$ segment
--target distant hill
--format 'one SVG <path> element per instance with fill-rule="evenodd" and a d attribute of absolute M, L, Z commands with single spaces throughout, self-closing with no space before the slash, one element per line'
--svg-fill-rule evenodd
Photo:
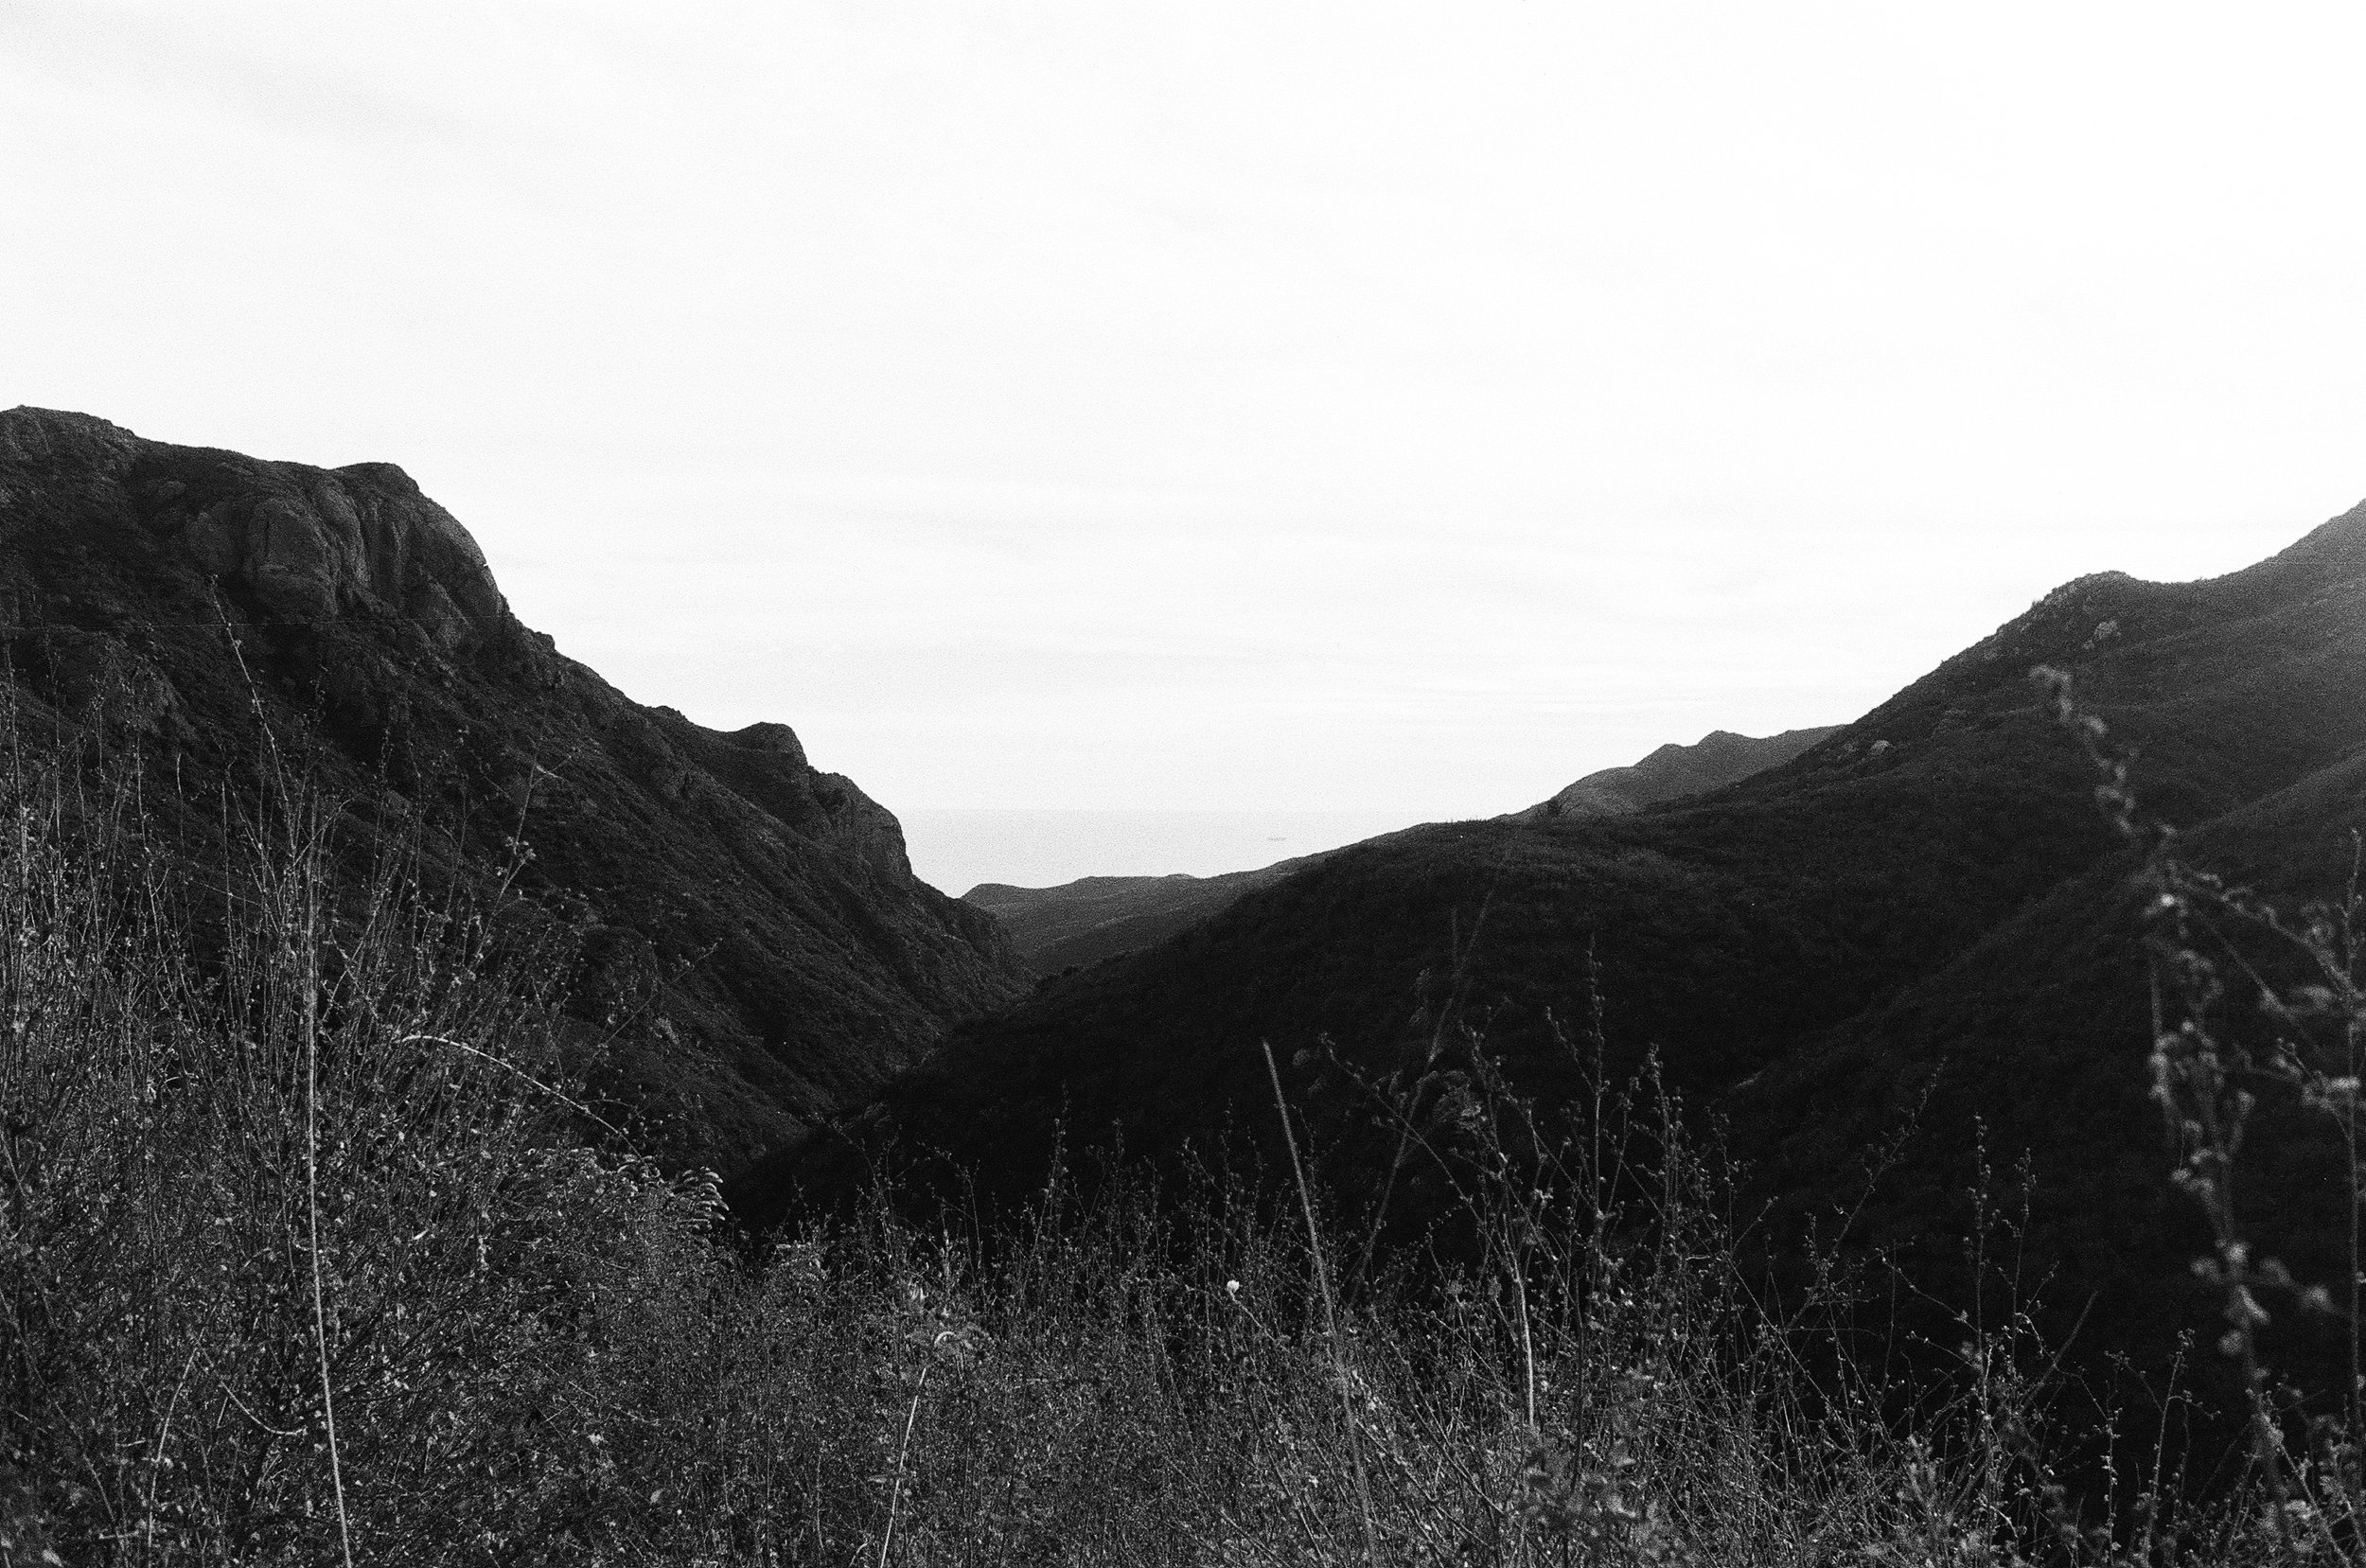
<path fill-rule="evenodd" d="M 2096 812 L 2092 767 L 2036 698 L 2031 667 L 2060 666 L 2136 762 L 2132 781 L 2147 810 L 2181 826 L 2187 854 L 2274 895 L 2339 890 L 2366 804 L 2366 505 L 2253 568 L 2210 581 L 2163 585 L 2110 573 L 2073 581 L 1852 723 L 1763 772 L 1651 810 L 1431 826 L 1318 857 L 1153 946 L 1047 982 L 1021 1004 L 957 1030 L 945 1051 L 891 1084 L 858 1122 L 971 1170 L 988 1192 L 1034 1180 L 1052 1151 L 1118 1138 L 1134 1157 L 1162 1159 L 1229 1137 L 1276 1137 L 1261 1043 L 1273 1044 L 1326 1177 L 1343 1194 L 1439 1192 L 1426 1163 L 1398 1168 L 1362 1079 L 1405 1100 L 1418 1119 L 1472 1081 L 1472 1051 L 1484 1050 L 1549 1118 L 1583 1103 L 1580 1058 L 1568 1045 L 1600 990 L 1610 1071 L 1657 1061 L 1666 1080 L 1747 1164 L 1746 1204 L 1774 1204 L 1763 1239 L 1807 1224 L 1906 1262 L 1958 1305 L 1984 1170 L 1994 1192 L 2024 1158 L 2033 1183 L 2015 1265 L 2057 1311 L 2044 1326 L 2089 1356 L 2127 1350 L 2140 1366 L 2168 1366 L 2181 1330 L 2210 1331 L 2216 1309 L 2186 1266 L 2199 1242 L 2194 1207 L 2174 1189 L 2149 1084 L 2150 1030 L 2133 854 Z M 2321 1272 L 2348 1232 L 2326 1126 L 2299 1118 L 2259 1147 L 2262 1226 Z M 816 1142 L 750 1176 L 750 1211 L 833 1182 L 840 1146 Z"/>
<path fill-rule="evenodd" d="M 482 888 L 511 872 L 577 955 L 576 1001 L 611 1088 L 653 1118 L 670 1153 L 730 1172 L 919 1061 L 948 1024 L 1013 997 L 1024 971 L 993 920 L 913 879 L 896 820 L 845 778 L 814 769 L 785 724 L 718 732 L 629 699 L 515 619 L 468 532 L 394 465 L 368 462 L 332 470 L 147 441 L 95 417 L 19 407 L 0 414 L 0 692 L 35 763 L 92 748 L 143 762 L 145 809 L 173 821 L 198 878 L 225 853 L 224 802 L 256 799 L 266 720 L 281 759 L 340 802 L 352 835 L 416 845 L 426 873 Z"/>
<path fill-rule="evenodd" d="M 1001 925 L 1021 958 L 1039 977 L 1153 944 L 1226 907 L 1244 892 L 1268 885 L 1321 857 L 1299 856 L 1259 869 L 1206 877 L 1176 873 L 1161 876 L 1093 876 L 1040 890 L 983 883 L 962 895 L 962 901 L 992 914 Z"/>
<path fill-rule="evenodd" d="M 1213 914 L 1245 892 L 1272 884 L 1324 858 L 1320 854 L 1289 859 L 1255 870 L 1206 877 L 1178 873 L 1161 876 L 1095 876 L 1039 890 L 983 883 L 962 895 L 964 901 L 997 916 L 1024 961 L 1043 977 L 1154 944 Z M 1837 730 L 1827 726 L 1756 739 L 1719 730 L 1693 746 L 1665 745 L 1633 766 L 1607 768 L 1580 778 L 1549 800 L 1516 815 L 1523 821 L 1623 814 L 1718 787 L 1788 760 Z"/>
<path fill-rule="evenodd" d="M 1792 730 L 1761 739 L 1716 730 L 1692 746 L 1666 744 L 1633 766 L 1598 770 L 1579 779 L 1545 802 L 1517 814 L 1522 820 L 1619 815 L 1721 787 L 1781 764 L 1839 731 L 1839 726 Z"/>

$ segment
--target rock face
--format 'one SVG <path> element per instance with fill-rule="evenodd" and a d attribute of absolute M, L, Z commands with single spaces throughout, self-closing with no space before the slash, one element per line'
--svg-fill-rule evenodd
<path fill-rule="evenodd" d="M 672 1154 L 733 1171 L 921 1058 L 948 1024 L 1011 998 L 1024 973 L 994 922 L 912 878 L 897 821 L 846 779 L 813 769 L 787 726 L 763 723 L 728 734 L 631 701 L 515 619 L 468 532 L 394 465 L 369 462 L 331 470 L 150 442 L 88 415 L 19 408 L 0 414 L 0 644 L 21 729 L 108 737 L 152 759 L 151 810 L 183 812 L 198 839 L 227 790 L 250 788 L 267 721 L 274 744 L 372 830 L 410 839 L 432 869 L 461 879 L 507 873 L 572 936 L 582 963 L 577 1002 L 602 1032 L 621 1092 L 638 1096 Z"/>

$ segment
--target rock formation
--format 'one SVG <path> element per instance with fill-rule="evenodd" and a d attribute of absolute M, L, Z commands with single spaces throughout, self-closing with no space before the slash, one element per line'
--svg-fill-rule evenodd
<path fill-rule="evenodd" d="M 506 877 L 561 930 L 577 958 L 576 1006 L 602 1045 L 601 1069 L 675 1157 L 733 1170 L 922 1057 L 945 1027 L 1021 991 L 1024 972 L 994 922 L 912 878 L 896 820 L 846 779 L 813 769 L 787 726 L 763 723 L 726 734 L 632 701 L 515 619 L 468 530 L 390 463 L 324 468 L 155 443 L 88 415 L 19 408 L 0 414 L 0 649 L 20 740 L 68 749 L 76 736 L 145 760 L 149 809 L 179 816 L 196 877 L 207 856 L 232 853 L 217 827 L 226 802 L 253 799 L 266 748 L 339 802 L 357 830 L 409 843 L 432 872 L 480 886 Z"/>

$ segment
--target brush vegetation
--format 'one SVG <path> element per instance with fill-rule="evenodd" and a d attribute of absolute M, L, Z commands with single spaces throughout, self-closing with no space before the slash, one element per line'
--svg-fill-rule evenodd
<path fill-rule="evenodd" d="M 1966 1242 L 1977 1293 L 1936 1354 L 1903 1354 L 1888 1300 L 1901 1282 L 1804 1261 L 1809 1285 L 1778 1300 L 1741 1260 L 1728 1183 L 1651 1077 L 1606 1083 L 1595 1028 L 1570 1049 L 1593 1100 L 1581 1132 L 1549 1134 L 1472 1040 L 1457 1094 L 1397 1118 L 1397 1138 L 1418 1159 L 1444 1118 L 1469 1137 L 1433 1162 L 1459 1207 L 1419 1245 L 1390 1246 L 1289 1170 L 1053 1176 L 992 1224 L 963 1207 L 902 1204 L 888 1173 L 859 1207 L 750 1241 L 703 1172 L 660 1170 L 584 1101 L 567 1066 L 563 954 L 505 942 L 503 910 L 425 891 L 400 849 L 341 843 L 340 815 L 294 784 L 255 817 L 223 811 L 245 855 L 200 876 L 149 834 L 136 766 L 104 788 L 20 758 L 5 783 L 0 975 L 0 1564 L 63 1563 L 2151 1563 L 2321 1559 L 2354 1541 L 2339 1510 L 2269 1462 L 2201 1505 L 2161 1468 L 2160 1412 L 2141 1434 L 2060 1424 L 2060 1384 L 1984 1227 Z M 1297 1111 L 1277 1069 L 1270 1111 L 1295 1150 Z"/>

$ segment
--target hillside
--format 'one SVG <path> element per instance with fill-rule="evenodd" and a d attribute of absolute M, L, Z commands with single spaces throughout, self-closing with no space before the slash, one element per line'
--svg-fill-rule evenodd
<path fill-rule="evenodd" d="M 1788 761 L 1839 730 L 1839 725 L 1794 730 L 1765 737 L 1752 737 L 1717 730 L 1692 745 L 1665 744 L 1633 766 L 1601 769 L 1582 777 L 1520 815 L 1525 819 L 1619 815 L 1718 788 Z"/>
<path fill-rule="evenodd" d="M 1720 1123 L 1790 1222 L 1831 1224 L 1863 1197 L 1874 1146 L 1912 1122 L 1920 1128 L 1869 1199 L 1853 1235 L 1933 1260 L 1961 1255 L 1977 1172 L 2034 1162 L 2029 1273 L 2071 1316 L 2094 1300 L 2090 1345 L 2163 1348 L 2195 1296 L 2184 1267 L 2195 1222 L 2173 1190 L 2147 1085 L 2148 1031 L 2130 853 L 2095 811 L 2091 765 L 2038 703 L 2029 670 L 2060 665 L 2137 761 L 2134 783 L 2148 810 L 2185 827 L 2191 854 L 2264 866 L 2263 888 L 2301 887 L 2322 853 L 2346 872 L 2340 828 L 2358 811 L 2344 770 L 2366 743 L 2366 506 L 2253 568 L 2208 582 L 2155 585 L 2114 573 L 2077 580 L 1791 761 L 1704 795 L 1639 814 L 1438 825 L 1331 854 L 1156 946 L 1047 983 L 1018 1007 L 963 1027 L 942 1055 L 893 1083 L 862 1120 L 1015 1188 L 1040 1171 L 1062 1123 L 1068 1148 L 1118 1135 L 1128 1151 L 1157 1158 L 1275 1126 L 1259 1044 L 1271 1041 L 1337 1189 L 1415 1202 L 1436 1173 L 1375 1126 L 1373 1082 L 1400 1100 L 1433 1142 L 1452 1140 L 1451 1108 L 1470 1093 L 1474 1039 L 1548 1111 L 1579 1099 L 1591 974 L 1604 997 L 1605 1066 L 1623 1075 L 1655 1053 L 1669 1084 Z M 830 1185 L 834 1145 L 819 1143 L 755 1178 L 776 1209 L 792 1181 Z"/>
<path fill-rule="evenodd" d="M 1182 873 L 1155 876 L 1092 876 L 1045 889 L 982 883 L 962 895 L 962 901 L 990 913 L 999 922 L 1023 961 L 1041 977 L 1150 945 L 1218 911 L 1243 893 L 1273 883 L 1320 857 L 1300 856 L 1253 870 L 1204 877 Z"/>
<path fill-rule="evenodd" d="M 184 875 L 203 883 L 232 847 L 269 758 L 342 802 L 349 841 L 405 846 L 429 876 L 483 887 L 513 874 L 576 957 L 575 1002 L 605 1088 L 657 1122 L 652 1133 L 675 1156 L 731 1170 L 918 1061 L 947 1025 L 1015 995 L 1023 972 L 993 921 L 913 879 L 896 820 L 845 778 L 815 769 L 785 724 L 719 732 L 629 699 L 515 619 L 469 534 L 397 467 L 372 462 L 331 470 L 144 440 L 87 415 L 19 408 L 0 414 L 0 632 L 18 743 L 37 754 L 108 751 L 143 767 L 143 803 L 185 847 Z"/>
<path fill-rule="evenodd" d="M 1245 893 L 1272 884 L 1324 858 L 1318 854 L 1296 857 L 1259 869 L 1212 876 L 1095 876 L 1040 890 L 984 883 L 962 895 L 963 901 L 995 914 L 1026 963 L 1043 977 L 1154 944 L 1212 915 Z M 1633 766 L 1598 770 L 1516 816 L 1522 820 L 1620 815 L 1721 786 L 1791 759 L 1836 729 L 1801 729 L 1760 739 L 1717 731 L 1691 746 L 1666 744 Z"/>

